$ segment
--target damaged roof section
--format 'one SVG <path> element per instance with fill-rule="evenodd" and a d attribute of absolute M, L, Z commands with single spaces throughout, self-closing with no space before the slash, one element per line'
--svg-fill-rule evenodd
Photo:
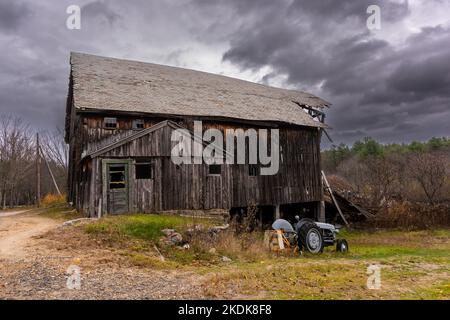
<path fill-rule="evenodd" d="M 273 121 L 305 126 L 318 127 L 326 127 L 326 125 L 316 120 L 299 106 L 306 106 L 312 108 L 323 108 L 329 106 L 329 103 L 311 94 L 299 91 L 276 88 L 224 76 L 186 69 L 155 64 L 111 58 L 79 53 L 71 53 L 73 101 L 76 110 L 110 110 L 126 112 L 138 112 L 167 115 L 218 117 L 259 121 Z"/>

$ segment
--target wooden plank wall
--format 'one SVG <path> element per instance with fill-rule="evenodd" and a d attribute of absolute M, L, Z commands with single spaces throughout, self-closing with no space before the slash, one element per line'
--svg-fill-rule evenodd
<path fill-rule="evenodd" d="M 294 126 L 279 127 L 281 152 L 280 167 L 278 174 L 271 176 L 248 176 L 248 165 L 222 165 L 222 172 L 220 176 L 208 175 L 208 167 L 204 165 L 184 165 L 176 166 L 170 159 L 171 144 L 170 140 L 171 128 L 165 127 L 102 155 L 103 158 L 132 158 L 142 157 L 151 158 L 154 166 L 154 178 L 147 180 L 136 180 L 130 176 L 134 191 L 131 199 L 136 210 L 142 212 L 154 212 L 162 210 L 185 209 L 202 209 L 244 207 L 250 204 L 267 205 L 320 201 L 322 197 L 320 174 L 320 133 L 318 129 Z M 90 185 L 92 168 L 87 168 L 84 173 L 76 160 L 87 147 L 115 135 L 124 134 L 131 129 L 132 118 L 119 119 L 119 129 L 113 130 L 103 128 L 103 117 L 90 116 L 86 118 L 78 117 L 78 129 L 82 128 L 81 132 L 71 145 L 75 158 L 71 161 L 73 173 L 71 178 L 74 196 L 77 200 L 77 207 L 83 208 L 87 203 L 98 205 L 102 192 L 101 161 L 97 162 L 94 192 L 95 200 L 89 200 L 92 189 L 84 187 Z M 228 128 L 241 128 L 245 130 L 251 126 L 231 122 L 223 122 L 203 121 L 203 129 L 216 128 L 222 131 Z M 159 118 L 150 118 L 145 120 L 145 127 L 149 127 L 163 120 Z M 184 125 L 193 130 L 193 119 L 184 119 Z M 252 126 L 255 130 L 262 127 Z"/>

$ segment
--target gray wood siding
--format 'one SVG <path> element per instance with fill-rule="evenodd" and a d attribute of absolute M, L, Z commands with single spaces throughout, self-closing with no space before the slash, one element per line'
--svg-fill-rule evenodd
<path fill-rule="evenodd" d="M 132 186 L 131 205 L 132 209 L 139 212 L 157 212 L 163 210 L 190 209 L 203 209 L 244 207 L 250 204 L 269 205 L 317 201 L 322 200 L 322 190 L 320 172 L 320 131 L 316 128 L 293 126 L 280 126 L 280 168 L 278 174 L 271 176 L 249 176 L 248 165 L 221 165 L 222 171 L 220 176 L 208 175 L 208 166 L 203 164 L 199 165 L 176 165 L 169 159 L 172 146 L 170 139 L 172 128 L 165 127 L 100 155 L 101 159 L 124 159 L 151 158 L 154 170 L 153 179 L 135 180 L 134 170 L 130 170 L 130 182 Z M 115 130 L 103 129 L 102 117 L 87 115 L 78 115 L 75 119 L 75 133 L 70 140 L 70 190 L 71 199 L 75 200 L 77 208 L 88 210 L 90 215 L 96 215 L 100 203 L 104 209 L 106 204 L 100 202 L 102 197 L 102 171 L 101 162 L 88 158 L 82 161 L 81 156 L 88 148 L 93 148 L 108 136 L 111 141 L 120 135 L 126 135 L 131 129 L 131 118 L 119 121 L 119 128 Z M 216 122 L 203 120 L 203 130 L 214 127 L 222 131 L 228 128 L 249 128 L 248 124 Z M 162 121 L 158 118 L 145 119 L 145 128 Z M 192 119 L 185 119 L 183 125 L 192 130 L 193 124 Z M 253 128 L 265 128 L 256 124 Z"/>

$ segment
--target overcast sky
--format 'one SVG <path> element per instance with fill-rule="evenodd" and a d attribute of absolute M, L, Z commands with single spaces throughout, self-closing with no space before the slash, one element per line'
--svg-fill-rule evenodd
<path fill-rule="evenodd" d="M 69 52 L 74 51 L 172 65 L 216 73 L 281 87 L 308 91 L 334 104 L 327 112 L 327 121 L 333 128 L 329 133 L 336 142 L 351 143 L 366 136 L 372 136 L 383 142 L 406 142 L 450 135 L 450 0 L 381 0 L 186 0 L 70 1 L 60 0 L 46 1 L 0 0 L 0 113 L 16 113 L 37 128 L 44 129 L 63 125 L 69 73 Z M 377 4 L 381 9 L 381 30 L 369 30 L 366 25 L 368 5 Z M 66 25 L 68 5 L 79 5 L 81 9 L 81 30 L 68 30 Z"/>

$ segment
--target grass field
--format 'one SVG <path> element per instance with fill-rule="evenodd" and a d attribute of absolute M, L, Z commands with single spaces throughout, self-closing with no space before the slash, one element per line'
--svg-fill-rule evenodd
<path fill-rule="evenodd" d="M 174 228 L 181 232 L 196 224 L 212 225 L 213 221 L 165 215 L 128 215 L 105 218 L 77 228 L 83 232 L 107 245 L 120 248 L 123 255 L 127 256 L 132 264 L 145 268 L 176 269 L 188 271 L 207 276 L 209 280 L 203 285 L 206 297 L 215 298 L 299 299 L 450 299 L 450 230 L 390 231 L 363 232 L 359 231 L 343 231 L 340 235 L 349 241 L 350 252 L 343 254 L 337 253 L 329 246 L 321 255 L 288 256 L 277 256 L 265 249 L 262 244 L 262 233 L 243 234 L 238 237 L 228 232 L 213 241 L 206 239 L 193 239 L 190 248 L 185 250 L 176 247 L 160 245 L 159 239 L 163 236 L 161 229 Z M 368 265 L 376 265 L 380 267 L 381 288 L 377 290 L 367 289 Z M 155 245 L 166 259 L 162 262 L 155 253 Z M 222 262 L 222 256 L 230 257 L 232 262 Z"/>

